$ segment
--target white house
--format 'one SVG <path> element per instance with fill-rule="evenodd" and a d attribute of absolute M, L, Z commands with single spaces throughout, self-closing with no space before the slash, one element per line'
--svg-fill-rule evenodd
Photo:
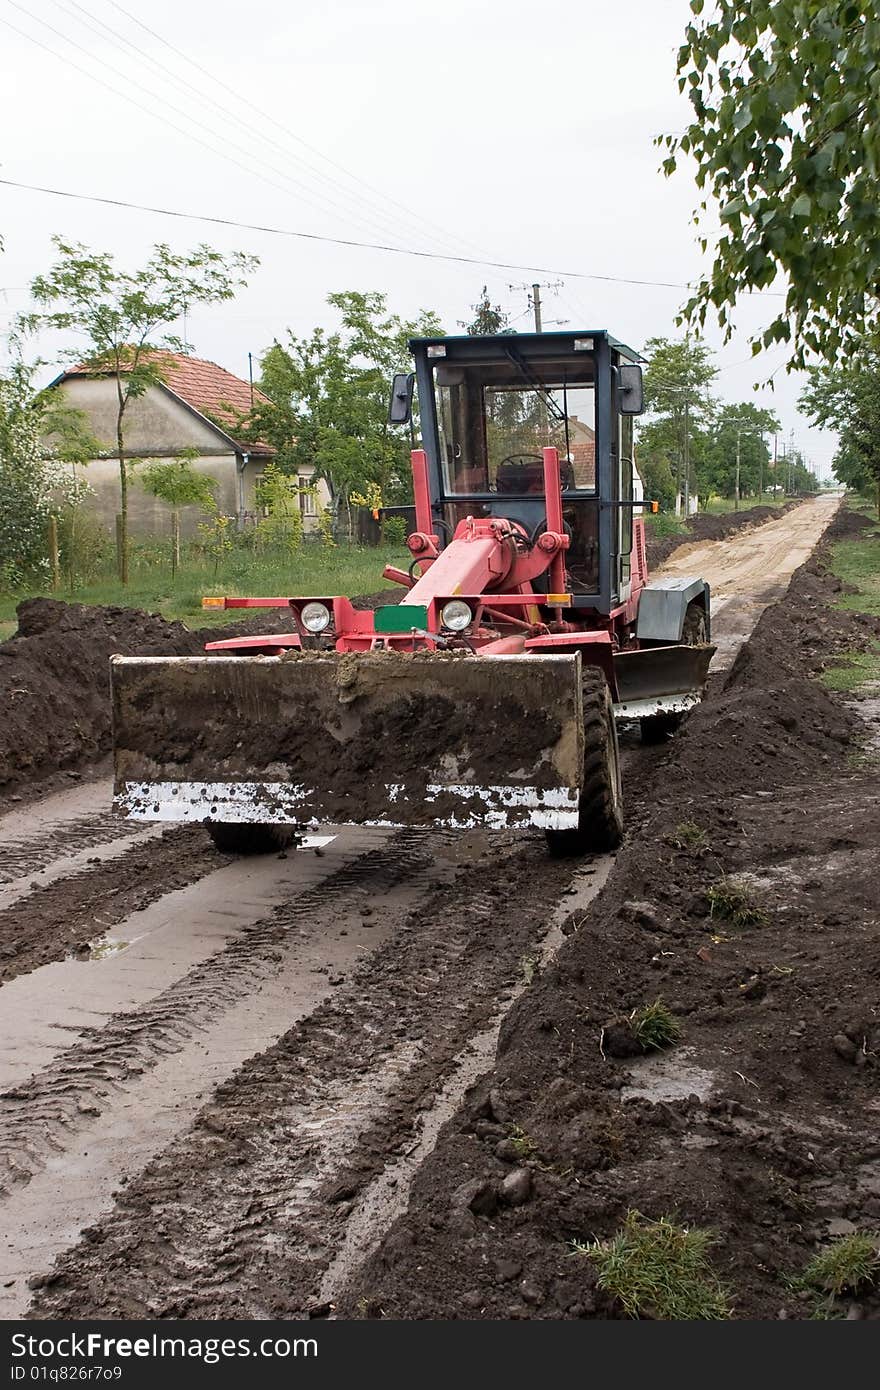
<path fill-rule="evenodd" d="M 218 485 L 217 499 L 219 510 L 245 524 L 256 515 L 255 485 L 276 451 L 266 442 L 249 443 L 236 436 L 236 420 L 265 396 L 246 382 L 212 362 L 177 353 L 164 352 L 159 355 L 164 382 L 149 387 L 143 396 L 131 399 L 124 416 L 125 453 L 133 465 L 129 499 L 129 533 L 142 536 L 166 531 L 169 513 L 164 504 L 137 486 L 137 462 L 176 458 L 184 449 L 198 451 L 193 467 L 213 477 Z M 109 455 L 115 448 L 117 393 L 115 375 L 77 366 L 62 373 L 51 385 L 63 392 L 70 406 L 83 412 L 91 431 Z M 88 504 L 95 515 L 111 530 L 119 507 L 119 471 L 117 458 L 104 456 L 89 462 L 85 476 L 93 492 Z M 318 483 L 318 497 L 304 493 L 300 499 L 306 530 L 315 527 L 318 508 L 326 499 L 326 488 Z M 199 518 L 197 507 L 183 508 L 180 525 L 184 534 L 193 534 Z M 299 473 L 302 483 L 311 483 L 311 469 Z"/>

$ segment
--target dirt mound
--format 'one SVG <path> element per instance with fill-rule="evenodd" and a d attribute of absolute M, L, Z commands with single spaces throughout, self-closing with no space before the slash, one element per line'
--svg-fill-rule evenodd
<path fill-rule="evenodd" d="M 853 767 L 859 728 L 849 708 L 813 678 L 832 652 L 874 640 L 878 622 L 828 608 L 838 589 L 819 555 L 796 574 L 786 599 L 765 614 L 720 691 L 695 713 L 659 763 L 643 756 L 626 770 L 643 806 L 595 909 L 567 922 L 568 941 L 506 1019 L 494 1070 L 475 1088 L 415 1177 L 409 1209 L 356 1277 L 337 1316 L 618 1318 L 622 1306 L 597 1285 L 596 1265 L 575 1248 L 617 1233 L 630 1210 L 712 1230 L 711 1263 L 728 1292 L 733 1317 L 880 1317 L 880 1291 L 867 1286 L 832 1302 L 791 1282 L 832 1236 L 880 1229 L 880 1156 L 875 1119 L 880 1033 L 876 1011 L 880 952 L 873 873 L 880 833 L 875 775 Z M 624 1059 L 604 1047 L 605 1030 L 659 998 L 669 1006 L 682 1030 L 681 1042 L 666 1050 Z"/>
<path fill-rule="evenodd" d="M 394 588 L 380 591 L 365 595 L 354 596 L 351 601 L 353 607 L 357 610 L 366 610 L 375 611 L 378 607 L 394 605 L 401 602 L 406 590 L 400 586 L 395 586 Z"/>
<path fill-rule="evenodd" d="M 779 507 L 762 505 L 741 511 L 715 515 L 707 513 L 697 513 L 686 520 L 685 525 L 689 534 L 681 534 L 655 537 L 652 533 L 650 517 L 647 518 L 647 554 L 649 569 L 653 571 L 661 566 L 680 545 L 701 541 L 723 540 L 742 529 L 755 527 L 769 521 L 778 519 L 794 507 L 800 505 L 800 499 L 794 499 Z"/>
<path fill-rule="evenodd" d="M 5 710 L 0 742 L 0 789 L 7 793 L 24 781 L 48 775 L 60 769 L 76 770 L 108 749 L 110 728 L 108 661 L 111 654 L 187 654 L 201 649 L 200 635 L 189 632 L 181 625 L 135 609 L 68 604 L 48 599 L 29 599 L 18 605 L 19 632 L 0 646 L 0 696 Z"/>
<path fill-rule="evenodd" d="M 838 510 L 833 523 L 827 534 L 830 539 L 837 540 L 856 538 L 860 538 L 865 530 L 870 529 L 878 525 L 877 518 L 868 516 L 847 507 L 843 507 Z"/>
<path fill-rule="evenodd" d="M 133 608 L 75 604 L 44 598 L 23 600 L 17 607 L 18 629 L 13 637 L 0 645 L 0 696 L 6 712 L 0 738 L 0 793 L 8 794 L 24 782 L 51 776 L 60 770 L 73 775 L 110 749 L 110 713 L 108 663 L 110 655 L 191 655 L 203 652 L 205 644 L 222 634 L 215 628 L 191 631 L 181 623 Z M 224 637 L 290 630 L 291 620 L 288 610 L 260 609 L 221 630 Z"/>

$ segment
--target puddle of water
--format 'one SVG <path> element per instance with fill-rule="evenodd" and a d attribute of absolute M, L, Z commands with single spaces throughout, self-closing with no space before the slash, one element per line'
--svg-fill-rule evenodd
<path fill-rule="evenodd" d="M 86 963 L 100 960 L 120 954 L 132 945 L 132 941 L 105 936 L 73 948 L 70 952 L 68 958 L 82 963 Z"/>
<path fill-rule="evenodd" d="M 715 1079 L 714 1073 L 699 1066 L 693 1061 L 693 1049 L 682 1048 L 669 1053 L 658 1053 L 641 1058 L 629 1071 L 630 1081 L 620 1090 L 621 1099 L 642 1098 L 655 1102 L 672 1101 L 686 1098 L 694 1093 L 701 1100 L 706 1100 L 713 1090 Z"/>

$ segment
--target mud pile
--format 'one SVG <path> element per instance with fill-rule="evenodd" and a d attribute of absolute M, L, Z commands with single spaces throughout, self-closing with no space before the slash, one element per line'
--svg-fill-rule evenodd
<path fill-rule="evenodd" d="M 18 604 L 18 631 L 0 646 L 0 698 L 5 712 L 0 738 L 0 795 L 7 795 L 23 783 L 49 777 L 59 772 L 76 773 L 110 749 L 109 656 L 115 653 L 125 655 L 189 655 L 202 653 L 206 642 L 218 639 L 217 629 L 190 631 L 182 624 L 133 608 L 73 604 L 39 597 Z M 242 622 L 222 628 L 222 636 L 289 630 L 290 617 L 286 610 L 261 610 Z"/>
<path fill-rule="evenodd" d="M 875 770 L 858 766 L 860 728 L 850 708 L 816 682 L 815 673 L 837 653 L 876 641 L 878 620 L 829 608 L 839 589 L 820 553 L 796 574 L 786 598 L 765 614 L 722 689 L 694 714 L 658 764 L 643 757 L 627 768 L 631 822 L 627 841 L 595 909 L 567 923 L 568 938 L 554 964 L 531 987 L 505 1021 L 494 1069 L 474 1089 L 415 1178 L 409 1207 L 353 1281 L 337 1316 L 618 1319 L 622 1306 L 597 1284 L 596 1266 L 574 1246 L 613 1236 L 631 1210 L 712 1230 L 711 1262 L 728 1295 L 731 1316 L 753 1318 L 880 1317 L 880 1290 L 868 1286 L 831 1301 L 795 1283 L 810 1258 L 836 1235 L 880 1229 L 880 1150 L 875 1129 L 880 1046 L 877 994 L 880 954 L 875 878 L 880 826 Z M 681 1024 L 681 1041 L 666 1050 L 627 1058 L 611 1043 L 633 1011 L 662 998 Z M 846 514 L 830 528 L 832 540 L 850 532 Z"/>
<path fill-rule="evenodd" d="M 198 638 L 180 625 L 134 609 L 68 604 L 44 598 L 24 601 L 18 607 L 18 633 L 0 646 L 0 695 L 5 713 L 0 736 L 0 791 L 6 794 L 25 781 L 43 777 L 61 770 L 75 770 L 105 752 L 109 745 L 110 721 L 108 661 L 111 653 L 183 653 L 198 650 Z"/>
<path fill-rule="evenodd" d="M 680 545 L 703 541 L 723 540 L 740 530 L 755 527 L 769 521 L 778 519 L 794 507 L 800 505 L 800 499 L 794 499 L 779 507 L 774 507 L 763 505 L 740 511 L 716 515 L 699 512 L 685 521 L 688 533 L 666 536 L 652 536 L 650 517 L 647 518 L 647 553 L 649 572 L 659 568 Z"/>

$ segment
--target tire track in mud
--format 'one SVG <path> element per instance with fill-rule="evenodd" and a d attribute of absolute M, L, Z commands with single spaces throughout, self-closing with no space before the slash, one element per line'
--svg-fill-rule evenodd
<path fill-rule="evenodd" d="M 39 836 L 33 832 L 0 840 L 0 885 L 6 885 L 18 879 L 45 869 L 59 859 L 73 855 L 80 851 L 92 849 L 108 842 L 143 835 L 143 827 L 134 822 L 127 822 L 110 811 L 105 814 L 85 815 L 72 820 L 51 822 L 39 828 Z M 14 815 L 9 815 L 8 820 L 15 820 Z"/>
<path fill-rule="evenodd" d="M 58 1261 L 36 1302 L 40 1315 L 239 1317 L 293 1316 L 315 1306 L 326 1274 L 345 1245 L 348 1221 L 379 1174 L 393 1189 L 395 1164 L 419 1147 L 421 1122 L 461 1063 L 463 1054 L 538 962 L 542 939 L 581 866 L 547 859 L 543 841 L 503 837 L 448 883 L 423 896 L 385 944 L 359 965 L 346 985 L 220 1086 L 191 1129 L 176 1140 L 118 1197 L 114 1210 Z"/>
<path fill-rule="evenodd" d="M 280 973 L 299 939 L 291 934 L 303 926 L 313 933 L 320 919 L 341 911 L 347 900 L 359 898 L 365 888 L 381 883 L 385 894 L 397 884 L 421 884 L 432 864 L 431 846 L 444 839 L 428 829 L 420 828 L 401 832 L 382 847 L 362 853 L 333 874 L 256 921 L 243 926 L 224 948 L 196 964 L 175 982 L 135 1009 L 112 1017 L 101 1026 L 85 1030 L 79 1041 L 26 1081 L 0 1093 L 0 1198 L 31 1177 L 76 1134 L 114 1103 L 113 1098 L 167 1056 L 185 1048 L 194 1035 L 237 999 L 258 990 L 262 982 Z"/>
<path fill-rule="evenodd" d="M 140 827 L 140 839 L 119 841 L 120 823 L 106 826 L 105 840 L 120 845 L 121 852 L 63 875 L 22 894 L 0 912 L 0 985 L 49 962 L 63 960 L 78 948 L 87 950 L 110 929 L 169 892 L 195 882 L 231 861 L 217 852 L 202 827 L 178 828 L 145 835 Z M 96 829 L 95 838 L 83 848 L 97 849 L 102 842 Z M 54 867 L 55 859 L 45 860 Z"/>

